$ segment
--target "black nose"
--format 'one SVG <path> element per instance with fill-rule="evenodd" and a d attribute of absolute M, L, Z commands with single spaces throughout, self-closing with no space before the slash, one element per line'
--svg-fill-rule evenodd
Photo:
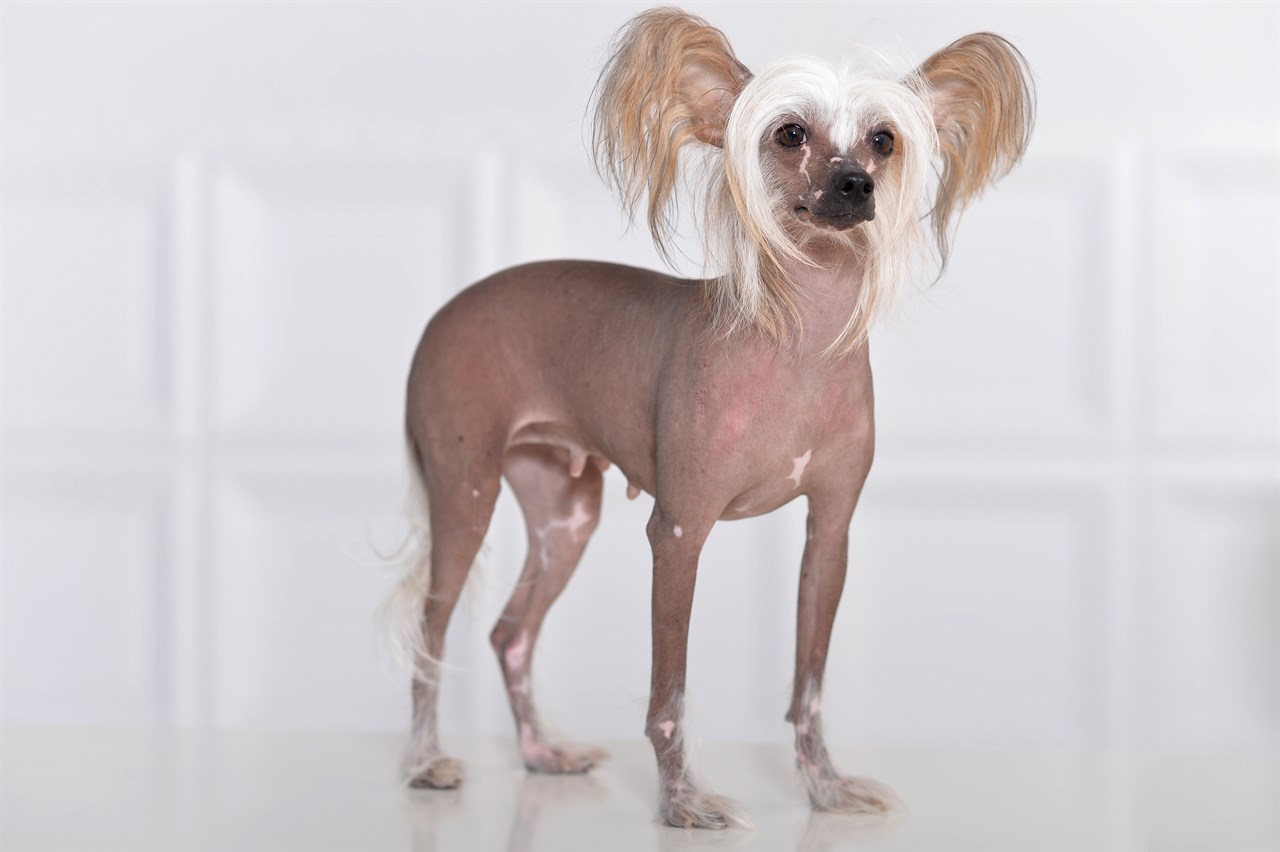
<path fill-rule="evenodd" d="M 874 188 L 874 182 L 870 175 L 860 169 L 846 169 L 838 172 L 834 175 L 832 184 L 835 192 L 851 200 L 856 201 L 871 195 Z"/>

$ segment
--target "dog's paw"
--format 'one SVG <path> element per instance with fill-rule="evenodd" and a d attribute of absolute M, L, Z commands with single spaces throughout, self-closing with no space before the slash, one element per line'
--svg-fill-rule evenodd
<path fill-rule="evenodd" d="M 692 791 L 687 791 L 664 796 L 659 813 L 664 823 L 677 828 L 721 830 L 731 827 L 752 829 L 752 824 L 735 802 L 724 797 Z"/>
<path fill-rule="evenodd" d="M 416 770 L 408 779 L 409 786 L 416 789 L 454 789 L 460 786 L 464 778 L 463 764 L 455 758 L 440 756 L 433 759 L 423 768 Z"/>
<path fill-rule="evenodd" d="M 552 774 L 583 774 L 608 757 L 608 752 L 601 748 L 592 746 L 543 746 L 524 754 L 525 766 L 530 772 Z"/>
<path fill-rule="evenodd" d="M 870 779 L 850 776 L 806 777 L 806 783 L 813 808 L 819 811 L 850 814 L 887 815 L 905 811 L 905 806 L 901 799 L 887 786 Z"/>

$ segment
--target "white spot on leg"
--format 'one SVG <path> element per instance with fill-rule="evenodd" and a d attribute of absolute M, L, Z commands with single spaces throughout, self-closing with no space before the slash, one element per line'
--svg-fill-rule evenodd
<path fill-rule="evenodd" d="M 529 635 L 527 631 L 522 631 L 517 640 L 505 653 L 505 660 L 509 669 L 518 669 L 523 668 L 527 660 L 529 645 Z"/>
<path fill-rule="evenodd" d="M 677 538 L 683 537 L 683 530 L 681 526 L 675 525 L 673 528 L 673 535 Z"/>
<path fill-rule="evenodd" d="M 480 489 L 473 488 L 471 493 L 473 498 L 479 498 L 481 494 Z"/>
<path fill-rule="evenodd" d="M 673 734 L 675 726 L 675 722 L 672 720 L 667 720 L 662 722 L 657 726 L 667 740 L 670 740 Z"/>
<path fill-rule="evenodd" d="M 809 701 L 809 710 L 810 716 L 814 716 L 820 714 L 821 706 L 820 699 L 816 696 Z"/>
<path fill-rule="evenodd" d="M 626 492 L 628 500 L 633 500 L 637 498 L 641 491 L 640 487 L 630 482 L 628 483 Z"/>
<path fill-rule="evenodd" d="M 801 456 L 793 459 L 793 471 L 788 475 L 787 479 L 793 482 L 793 487 L 798 489 L 801 485 L 802 479 L 805 470 L 811 458 L 812 450 L 810 449 Z"/>
<path fill-rule="evenodd" d="M 809 734 L 810 726 L 808 721 L 797 722 L 795 727 L 797 734 L 803 736 Z"/>

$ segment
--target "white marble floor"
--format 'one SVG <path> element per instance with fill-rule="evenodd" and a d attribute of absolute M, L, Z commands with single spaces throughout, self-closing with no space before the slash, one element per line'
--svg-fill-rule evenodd
<path fill-rule="evenodd" d="M 1139 758 L 1131 755 L 995 751 L 854 750 L 837 753 L 843 767 L 888 783 L 908 802 L 909 813 L 885 822 L 809 813 L 783 746 L 705 746 L 696 755 L 703 774 L 717 791 L 741 800 L 757 824 L 756 831 L 698 832 L 661 827 L 654 822 L 656 777 L 648 747 L 641 741 L 611 744 L 612 758 L 592 775 L 576 777 L 529 776 L 517 766 L 508 741 L 461 742 L 454 752 L 467 761 L 468 783 L 455 792 L 407 791 L 395 781 L 397 741 L 389 736 L 167 732 L 5 727 L 3 734 L 3 787 L 0 838 L 4 849 L 535 850 L 973 849 L 977 850 L 1280 849 L 1280 765 L 1274 756 L 1214 755 Z"/>

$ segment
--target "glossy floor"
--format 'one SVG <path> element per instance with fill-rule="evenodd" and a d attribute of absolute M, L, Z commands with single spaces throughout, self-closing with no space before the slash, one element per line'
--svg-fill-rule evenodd
<path fill-rule="evenodd" d="M 756 831 L 698 832 L 668 828 L 654 823 L 656 777 L 651 755 L 643 742 L 611 744 L 612 759 L 587 777 L 530 776 L 517 766 L 509 742 L 462 742 L 455 752 L 467 762 L 468 780 L 459 792 L 403 791 L 394 780 L 397 744 L 393 737 L 309 734 L 245 734 L 31 728 L 4 729 L 2 840 L 4 849 L 177 849 L 508 850 L 1005 849 L 1276 849 L 1280 844 L 1280 765 L 1273 757 L 1206 755 L 1139 759 L 1131 755 L 1049 752 L 850 750 L 837 753 L 842 766 L 891 784 L 907 801 L 908 814 L 881 822 L 809 812 L 783 746 L 715 745 L 697 749 L 697 764 L 716 790 L 741 801 L 756 823 Z"/>

